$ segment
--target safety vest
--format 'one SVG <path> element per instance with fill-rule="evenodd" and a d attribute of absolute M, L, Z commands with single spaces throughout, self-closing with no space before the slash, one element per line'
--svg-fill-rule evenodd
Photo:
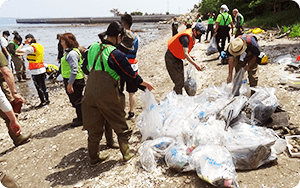
<path fill-rule="evenodd" d="M 13 41 L 10 41 L 10 43 L 14 44 L 15 50 L 20 46 L 18 45 Z M 12 56 L 13 56 L 11 53 L 9 54 Z"/>
<path fill-rule="evenodd" d="M 193 33 L 191 28 L 183 31 L 172 37 L 168 42 L 168 48 L 169 50 L 176 58 L 181 59 L 185 59 L 185 58 L 182 45 L 179 40 L 180 37 L 184 35 L 188 36 L 189 38 L 189 42 L 188 51 L 189 53 L 192 49 L 195 43 L 195 41 L 193 41 L 192 36 Z"/>
<path fill-rule="evenodd" d="M 34 49 L 34 53 L 30 54 L 27 55 L 27 59 L 29 62 L 29 68 L 30 70 L 37 69 L 44 67 L 43 60 L 43 56 L 44 48 L 41 44 L 37 43 L 33 43 L 29 46 L 32 46 Z"/>
<path fill-rule="evenodd" d="M 214 24 L 214 20 L 213 17 L 209 17 L 208 22 L 208 24 Z"/>
<path fill-rule="evenodd" d="M 242 26 L 244 22 L 244 18 L 242 14 L 238 13 L 238 14 L 241 18 L 240 26 L 241 24 Z"/>
<path fill-rule="evenodd" d="M 95 71 L 105 71 L 109 73 L 115 80 L 119 80 L 120 78 L 120 77 L 114 70 L 109 67 L 108 62 L 109 57 L 112 51 L 116 49 L 116 47 L 111 45 L 104 44 L 100 44 L 97 42 L 93 44 L 90 46 L 87 57 L 88 59 L 88 66 L 87 68 L 90 72 L 93 68 L 94 66 Z M 97 59 L 96 62 L 94 61 L 102 47 L 103 50 L 102 53 Z M 101 62 L 100 59 L 101 55 L 102 57 Z"/>
<path fill-rule="evenodd" d="M 225 13 L 221 13 L 222 18 L 220 22 L 220 26 L 225 26 L 229 25 L 230 21 L 229 23 L 229 16 L 230 16 L 226 11 Z"/>
<path fill-rule="evenodd" d="M 128 54 L 126 54 L 126 58 L 127 57 L 130 64 L 135 64 L 137 63 L 136 56 L 138 48 L 138 38 L 136 33 L 132 31 L 130 31 L 134 34 L 135 38 L 134 43 L 133 42 L 134 50 L 129 50 Z"/>
<path fill-rule="evenodd" d="M 66 53 L 61 59 L 61 73 L 63 78 L 68 78 L 66 79 L 70 78 L 71 72 L 71 66 L 70 68 L 68 61 L 67 63 L 66 57 L 68 53 Z M 77 48 L 73 48 L 73 50 L 77 52 L 79 54 L 80 58 L 79 62 L 78 63 L 78 71 L 75 79 L 82 79 L 84 78 L 84 74 L 81 68 L 82 62 L 83 64 L 82 56 L 80 52 Z"/>
<path fill-rule="evenodd" d="M 251 42 L 252 35 L 246 35 L 244 38 L 243 35 L 239 35 L 238 37 L 245 40 L 247 43 L 248 46 L 249 44 L 250 46 Z"/>

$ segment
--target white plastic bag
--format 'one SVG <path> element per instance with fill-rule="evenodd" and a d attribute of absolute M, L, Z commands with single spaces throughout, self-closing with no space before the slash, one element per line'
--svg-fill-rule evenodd
<path fill-rule="evenodd" d="M 208 56 L 217 52 L 218 52 L 217 43 L 216 42 L 216 38 L 214 37 L 213 36 L 210 42 L 208 49 L 207 47 L 206 55 L 208 55 Z"/>
<path fill-rule="evenodd" d="M 232 94 L 233 96 L 237 96 L 240 95 L 240 89 L 242 85 L 242 84 L 246 84 L 247 80 L 247 79 L 244 78 L 245 72 L 244 68 L 242 68 L 236 73 L 235 74 L 233 81 L 233 85 Z"/>
<path fill-rule="evenodd" d="M 186 79 L 184 83 L 184 88 L 189 96 L 194 96 L 196 94 L 197 90 L 197 84 L 195 78 L 195 68 L 190 62 L 188 65 L 188 68 L 186 72 Z"/>

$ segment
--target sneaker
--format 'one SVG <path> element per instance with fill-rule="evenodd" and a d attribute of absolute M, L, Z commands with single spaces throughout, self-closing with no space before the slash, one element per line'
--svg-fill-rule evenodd
<path fill-rule="evenodd" d="M 45 105 L 49 105 L 50 103 L 50 101 L 48 99 L 45 103 Z"/>
<path fill-rule="evenodd" d="M 36 108 L 40 108 L 46 105 L 46 102 L 42 102 L 37 106 L 36 107 Z"/>
<path fill-rule="evenodd" d="M 135 116 L 134 112 L 128 112 L 128 116 L 127 119 L 129 120 L 134 118 Z"/>

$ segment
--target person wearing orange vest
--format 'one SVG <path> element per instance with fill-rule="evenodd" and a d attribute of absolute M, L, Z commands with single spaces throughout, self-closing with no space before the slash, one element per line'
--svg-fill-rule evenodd
<path fill-rule="evenodd" d="M 20 53 L 23 53 L 27 55 L 27 59 L 29 62 L 29 67 L 28 67 L 32 76 L 32 79 L 36 88 L 41 102 L 37 107 L 38 108 L 42 107 L 46 105 L 50 104 L 48 92 L 45 82 L 46 74 L 46 69 L 43 62 L 44 51 L 44 47 L 40 44 L 36 42 L 36 40 L 32 34 L 27 34 L 25 37 L 25 41 L 18 47 L 16 51 Z M 29 46 L 24 48 L 25 44 L 29 44 Z"/>
<path fill-rule="evenodd" d="M 187 59 L 191 64 L 193 64 L 198 71 L 201 71 L 201 67 L 197 65 L 193 59 L 189 54 L 195 44 L 196 39 L 200 39 L 201 35 L 205 34 L 206 30 L 205 26 L 200 22 L 198 22 L 195 26 L 194 28 L 187 29 L 179 33 L 171 38 L 168 42 L 168 48 L 166 53 L 165 56 L 166 67 L 169 74 L 172 80 L 175 85 L 174 87 L 174 91 L 178 94 L 182 94 L 182 89 L 184 85 L 184 76 L 183 59 Z"/>
<path fill-rule="evenodd" d="M 250 35 L 241 35 L 236 38 L 232 40 L 227 49 L 226 54 L 229 58 L 229 72 L 227 80 L 227 83 L 230 83 L 232 80 L 233 67 L 234 67 L 236 72 L 237 72 L 242 68 L 244 68 L 248 73 L 248 78 L 250 83 L 250 87 L 254 87 L 257 86 L 258 82 L 258 75 L 257 73 L 258 65 L 265 54 L 261 51 L 257 41 L 257 37 Z M 252 89 L 251 94 L 255 93 Z"/>

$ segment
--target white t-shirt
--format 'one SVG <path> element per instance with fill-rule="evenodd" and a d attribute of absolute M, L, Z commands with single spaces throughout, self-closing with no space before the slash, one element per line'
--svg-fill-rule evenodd
<path fill-rule="evenodd" d="M 35 69 L 30 70 L 30 73 L 33 75 L 38 75 L 46 72 L 46 68 L 45 67 L 41 67 L 43 68 Z M 20 50 L 27 55 L 29 54 L 33 54 L 34 52 L 34 48 L 31 46 L 27 46 L 29 47 L 25 47 Z"/>
<path fill-rule="evenodd" d="M 1 40 L 1 46 L 3 47 L 7 47 L 9 43 L 6 39 L 6 37 L 5 39 L 2 35 Z"/>

